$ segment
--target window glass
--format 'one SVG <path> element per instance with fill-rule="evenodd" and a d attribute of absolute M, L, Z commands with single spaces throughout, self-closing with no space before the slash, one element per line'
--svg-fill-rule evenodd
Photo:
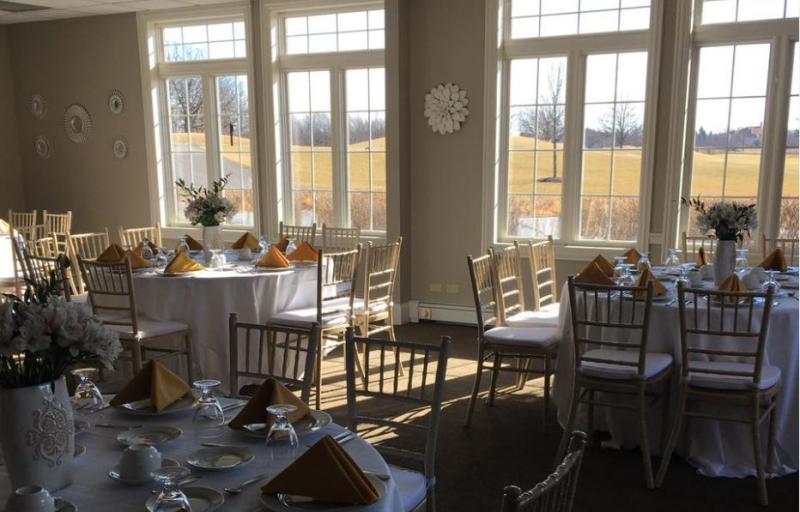
<path fill-rule="evenodd" d="M 511 38 L 526 38 L 547 37 L 649 29 L 650 22 L 650 0 L 515 0 L 511 2 Z"/>
<path fill-rule="evenodd" d="M 170 62 L 242 58 L 246 57 L 244 21 L 233 21 L 196 25 L 191 25 L 163 28 L 162 33 L 164 60 Z"/>
<path fill-rule="evenodd" d="M 288 55 L 383 49 L 385 44 L 384 22 L 384 10 L 380 9 L 375 10 L 288 17 L 284 20 L 285 51 Z"/>

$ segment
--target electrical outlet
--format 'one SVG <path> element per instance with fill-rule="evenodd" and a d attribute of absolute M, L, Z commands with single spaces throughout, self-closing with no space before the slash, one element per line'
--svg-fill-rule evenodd
<path fill-rule="evenodd" d="M 418 313 L 418 315 L 420 319 L 424 319 L 426 320 L 431 319 L 432 315 L 431 309 L 429 308 L 419 308 Z"/>
<path fill-rule="evenodd" d="M 440 293 L 444 290 L 441 283 L 430 283 L 430 284 L 429 288 L 430 292 Z"/>
<path fill-rule="evenodd" d="M 458 294 L 459 292 L 459 285 L 455 284 L 448 284 L 446 287 L 446 293 L 451 294 Z"/>

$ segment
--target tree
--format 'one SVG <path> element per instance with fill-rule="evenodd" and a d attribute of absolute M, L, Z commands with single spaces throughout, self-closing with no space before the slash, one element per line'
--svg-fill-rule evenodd
<path fill-rule="evenodd" d="M 558 64 L 555 69 L 551 68 L 547 91 L 540 94 L 540 104 L 546 105 L 539 108 L 539 117 L 537 127 L 539 141 L 552 142 L 553 173 L 551 181 L 557 180 L 558 169 L 556 148 L 558 143 L 563 140 L 564 132 L 564 107 L 559 105 L 565 83 L 564 68 L 563 64 Z"/>
<path fill-rule="evenodd" d="M 639 122 L 638 115 L 633 104 L 626 102 L 616 103 L 616 110 L 612 104 L 607 113 L 600 120 L 600 125 L 603 131 L 609 134 L 613 134 L 613 140 L 616 147 L 621 148 L 627 144 L 636 144 L 641 142 L 642 130 L 642 126 Z"/>

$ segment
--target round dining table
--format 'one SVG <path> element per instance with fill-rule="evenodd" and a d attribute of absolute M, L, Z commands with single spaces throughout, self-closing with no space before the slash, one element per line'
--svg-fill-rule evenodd
<path fill-rule="evenodd" d="M 800 310 L 797 295 L 797 274 L 781 276 L 781 283 L 786 287 L 773 305 L 765 346 L 764 363 L 781 369 L 781 388 L 778 395 L 776 440 L 773 466 L 767 470 L 769 476 L 780 476 L 798 471 L 798 416 L 800 396 L 798 392 L 798 365 L 800 329 L 798 319 Z M 683 434 L 676 451 L 705 476 L 742 477 L 755 475 L 750 426 L 745 424 L 699 419 L 684 424 Z M 678 305 L 676 300 L 670 299 L 652 303 L 647 351 L 670 354 L 673 358 L 673 365 L 670 419 L 671 424 L 677 401 L 681 359 L 681 348 Z M 574 352 L 568 288 L 566 283 L 562 288 L 559 324 L 562 336 L 557 359 L 553 393 L 553 398 L 558 410 L 558 420 L 564 426 L 569 411 L 574 377 Z M 598 406 L 595 410 L 595 427 L 610 432 L 611 438 L 603 446 L 631 449 L 639 445 L 638 427 L 634 411 Z M 660 407 L 654 407 L 648 414 L 648 435 L 653 455 L 659 454 L 660 428 L 661 424 Z M 714 404 L 697 404 L 697 407 L 714 407 L 715 412 L 726 412 L 742 415 L 742 409 L 730 409 Z M 576 428 L 586 425 L 588 407 L 579 407 Z M 677 293 L 668 277 L 661 275 L 671 294 Z M 762 440 L 767 440 L 767 421 L 762 424 Z M 729 347 L 738 341 L 725 338 L 721 343 Z M 714 284 L 710 281 L 704 281 L 702 286 L 711 289 Z M 719 308 L 712 309 L 712 319 L 719 314 Z M 761 315 L 757 314 L 757 320 L 760 326 Z M 625 336 L 618 331 L 613 336 Z M 746 307 L 739 313 L 744 316 Z M 699 308 L 704 315 L 705 308 Z"/>
<path fill-rule="evenodd" d="M 127 485 L 112 479 L 108 472 L 119 463 L 125 447 L 116 438 L 128 426 L 172 426 L 182 430 L 182 436 L 158 447 L 163 459 L 170 459 L 188 468 L 187 457 L 201 447 L 201 443 L 208 442 L 248 448 L 256 457 L 248 464 L 220 471 L 205 471 L 192 468 L 192 475 L 201 477 L 187 486 L 212 488 L 223 495 L 224 503 L 214 510 L 218 512 L 267 512 L 269 508 L 262 506 L 260 488 L 290 464 L 291 460 L 271 460 L 270 451 L 264 439 L 226 428 L 221 437 L 210 439 L 198 438 L 192 424 L 193 413 L 192 409 L 165 415 L 145 416 L 125 411 L 120 408 L 111 408 L 85 416 L 76 415 L 76 420 L 85 422 L 90 426 L 75 436 L 76 452 L 84 452 L 73 461 L 72 484 L 54 494 L 75 505 L 79 512 L 140 512 L 145 509 L 145 503 L 161 485 L 155 482 L 142 485 Z M 342 506 L 330 508 L 338 512 L 395 512 L 403 509 L 401 498 L 387 465 L 382 456 L 368 443 L 358 436 L 341 445 L 363 471 L 384 475 L 385 492 L 379 501 L 369 506 L 354 507 Z M 340 433 L 345 429 L 333 422 L 318 430 L 299 434 L 298 456 L 323 437 Z M 7 473 L 11 468 L 0 464 L 0 507 L 4 506 L 11 492 Z M 239 495 L 226 492 L 225 487 L 236 487 L 244 481 L 263 474 L 264 479 L 245 487 Z M 226 409 L 236 403 L 236 399 L 220 398 L 220 404 Z M 236 415 L 240 409 L 235 409 L 224 414 Z M 325 506 L 315 505 L 314 510 L 326 510 Z"/>

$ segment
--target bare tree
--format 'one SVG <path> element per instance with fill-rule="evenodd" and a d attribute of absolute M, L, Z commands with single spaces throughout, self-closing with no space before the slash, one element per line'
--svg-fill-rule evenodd
<path fill-rule="evenodd" d="M 642 126 L 639 122 L 638 115 L 633 104 L 626 102 L 616 103 L 616 110 L 612 104 L 607 113 L 600 120 L 600 124 L 602 131 L 613 135 L 614 144 L 620 148 L 629 143 L 639 143 L 642 135 Z"/>
<path fill-rule="evenodd" d="M 564 136 L 564 107 L 559 105 L 565 83 L 564 68 L 563 64 L 558 64 L 550 73 L 548 81 L 548 89 L 540 94 L 540 103 L 545 105 L 539 108 L 537 128 L 539 140 L 552 143 L 553 174 L 551 181 L 557 180 L 558 169 L 556 148 L 558 143 L 562 141 Z"/>

